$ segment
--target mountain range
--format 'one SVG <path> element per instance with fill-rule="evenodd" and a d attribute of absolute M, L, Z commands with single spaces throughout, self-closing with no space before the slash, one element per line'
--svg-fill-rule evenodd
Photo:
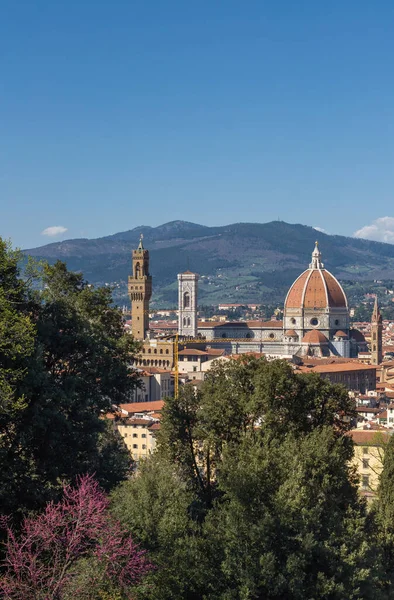
<path fill-rule="evenodd" d="M 118 303 L 127 303 L 127 277 L 131 270 L 131 252 L 137 246 L 142 233 L 144 245 L 150 252 L 150 268 L 153 278 L 154 294 L 153 299 L 157 305 L 175 304 L 177 296 L 177 274 L 188 269 L 200 274 L 200 303 L 213 304 L 220 302 L 254 302 L 283 301 L 287 289 L 298 275 L 308 266 L 315 241 L 318 240 L 325 265 L 340 281 L 361 282 L 377 280 L 394 280 L 394 245 L 336 235 L 329 235 L 308 226 L 277 221 L 262 224 L 256 223 L 238 223 L 224 226 L 210 227 L 183 221 L 173 221 L 157 227 L 139 226 L 127 231 L 96 239 L 72 239 L 25 250 L 26 254 L 53 262 L 59 259 L 66 262 L 70 269 L 82 272 L 87 280 L 96 285 L 110 284 L 115 286 L 114 297 Z"/>

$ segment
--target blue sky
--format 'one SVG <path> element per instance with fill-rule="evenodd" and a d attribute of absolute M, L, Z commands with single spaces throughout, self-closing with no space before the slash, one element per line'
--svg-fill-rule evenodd
<path fill-rule="evenodd" d="M 216 0 L 193 2 L 170 0 L 2 0 L 0 7 L 0 236 L 10 237 L 16 246 L 29 247 L 71 237 L 99 237 L 145 224 L 154 226 L 175 219 L 218 225 L 241 221 L 266 222 L 277 218 L 324 228 L 327 232 L 351 235 L 363 228 L 363 235 L 394 242 L 394 5 L 393 1 L 335 0 L 328 2 L 282 0 Z M 68 230 L 55 236 L 42 235 L 42 231 L 55 226 Z"/>

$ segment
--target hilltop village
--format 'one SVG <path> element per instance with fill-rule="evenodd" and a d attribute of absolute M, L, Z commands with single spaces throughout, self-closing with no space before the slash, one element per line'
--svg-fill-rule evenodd
<path fill-rule="evenodd" d="M 322 254 L 317 242 L 312 252 L 311 261 L 291 286 L 284 301 L 283 319 L 276 314 L 267 320 L 253 318 L 257 305 L 249 305 L 250 319 L 228 320 L 223 316 L 201 319 L 198 310 L 198 274 L 188 271 L 178 274 L 178 304 L 176 320 L 151 321 L 150 301 L 152 293 L 152 278 L 150 274 L 149 251 L 144 246 L 142 236 L 139 244 L 132 254 L 132 272 L 127 283 L 131 302 L 131 320 L 125 320 L 125 327 L 140 344 L 140 352 L 135 357 L 134 365 L 142 382 L 141 388 L 136 389 L 130 403 L 119 405 L 113 418 L 136 462 L 154 451 L 164 399 L 178 394 L 179 387 L 188 383 L 198 389 L 214 364 L 236 360 L 247 354 L 272 360 L 281 359 L 291 364 L 296 373 L 315 373 L 331 382 L 344 385 L 357 404 L 357 418 L 350 433 L 356 445 L 355 463 L 359 471 L 361 492 L 369 498 L 374 497 L 382 464 L 380 457 L 383 442 L 394 430 L 394 323 L 382 320 L 376 296 L 370 322 L 351 325 L 347 298 L 341 284 L 323 265 Z M 223 304 L 219 308 L 229 312 L 237 310 L 238 306 Z M 171 317 L 171 311 L 162 311 L 162 317 Z"/>

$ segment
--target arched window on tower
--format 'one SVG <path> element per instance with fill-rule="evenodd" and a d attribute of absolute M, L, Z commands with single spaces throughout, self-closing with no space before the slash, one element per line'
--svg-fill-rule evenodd
<path fill-rule="evenodd" d="M 139 278 L 140 276 L 141 269 L 140 264 L 141 263 L 136 263 L 135 268 L 135 278 Z"/>
<path fill-rule="evenodd" d="M 183 307 L 185 308 L 189 308 L 190 306 L 190 296 L 189 292 L 185 292 L 183 295 Z"/>
<path fill-rule="evenodd" d="M 183 326 L 186 326 L 186 317 L 184 317 L 183 320 Z"/>
<path fill-rule="evenodd" d="M 187 320 L 187 326 L 190 327 L 191 323 L 190 317 L 188 317 Z"/>

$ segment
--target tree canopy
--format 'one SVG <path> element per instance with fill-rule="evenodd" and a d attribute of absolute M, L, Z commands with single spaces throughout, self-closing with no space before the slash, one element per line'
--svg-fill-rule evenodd
<path fill-rule="evenodd" d="M 130 366 L 130 360 L 137 347 L 131 336 L 125 334 L 120 311 L 113 306 L 110 289 L 90 287 L 81 274 L 69 272 L 63 263 L 37 265 L 27 270 L 25 278 L 20 275 L 20 256 L 5 242 L 0 240 L 0 497 L 0 506 L 4 513 L 40 508 L 61 490 L 62 482 L 73 481 L 78 474 L 94 472 L 105 489 L 109 489 L 125 477 L 130 467 L 130 457 L 119 435 L 102 417 L 111 408 L 111 404 L 126 401 L 137 382 L 136 374 Z"/>
<path fill-rule="evenodd" d="M 182 387 L 178 398 L 166 399 L 157 454 L 144 464 L 139 475 L 123 483 L 113 496 L 113 511 L 149 552 L 159 568 L 148 576 L 149 589 L 140 590 L 137 598 L 155 600 L 180 598 L 218 600 L 331 598 L 377 598 L 377 550 L 367 542 L 371 526 L 364 502 L 359 498 L 356 478 L 351 462 L 353 451 L 352 440 L 347 434 L 355 406 L 344 389 L 315 376 L 299 375 L 284 361 L 269 361 L 246 356 L 224 363 L 217 362 L 197 391 L 193 385 Z"/>

